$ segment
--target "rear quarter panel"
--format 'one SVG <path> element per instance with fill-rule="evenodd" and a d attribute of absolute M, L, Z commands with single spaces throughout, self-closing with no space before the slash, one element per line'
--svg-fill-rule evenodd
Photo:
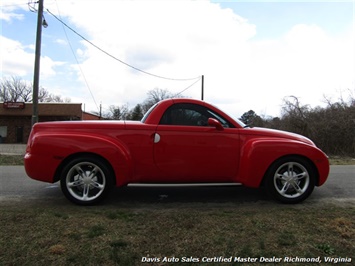
<path fill-rule="evenodd" d="M 25 168 L 27 173 L 31 178 L 50 183 L 57 181 L 55 178 L 56 171 L 62 162 L 67 158 L 73 155 L 81 153 L 86 153 L 98 155 L 108 161 L 111 165 L 114 171 L 116 178 L 116 182 L 123 183 L 126 178 L 131 175 L 132 165 L 132 160 L 127 148 L 124 143 L 120 142 L 116 139 L 108 137 L 103 138 L 102 136 L 93 134 L 63 133 L 53 133 L 39 132 L 33 136 L 30 147 L 28 147 L 25 157 Z"/>
<path fill-rule="evenodd" d="M 54 182 L 58 181 L 58 173 L 63 165 L 72 158 L 84 154 L 89 154 L 101 157 L 109 163 L 114 173 L 117 187 L 135 181 L 145 175 L 152 175 L 156 174 L 156 169 L 154 164 L 152 151 L 153 139 L 156 125 L 148 125 L 138 122 L 113 122 L 83 123 L 79 122 L 73 123 L 67 122 L 65 123 L 40 123 L 35 125 L 30 135 L 25 158 L 25 168 L 27 173 L 31 178 L 46 182 Z"/>

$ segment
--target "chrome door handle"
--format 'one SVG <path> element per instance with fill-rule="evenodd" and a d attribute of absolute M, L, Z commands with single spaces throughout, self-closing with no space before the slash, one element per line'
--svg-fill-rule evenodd
<path fill-rule="evenodd" d="M 154 138 L 154 143 L 158 143 L 160 140 L 160 135 L 157 133 L 155 133 Z"/>

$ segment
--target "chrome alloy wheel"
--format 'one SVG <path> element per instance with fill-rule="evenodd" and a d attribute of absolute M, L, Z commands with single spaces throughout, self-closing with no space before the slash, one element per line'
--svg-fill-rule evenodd
<path fill-rule="evenodd" d="M 283 197 L 291 199 L 296 198 L 302 196 L 306 192 L 309 187 L 310 181 L 310 176 L 307 169 L 301 164 L 297 162 L 288 162 L 281 165 L 275 172 L 273 181 L 274 183 L 274 187 L 279 194 Z"/>
<path fill-rule="evenodd" d="M 104 192 L 106 185 L 106 177 L 104 172 L 99 166 L 92 162 L 87 162 L 83 161 L 72 166 L 67 173 L 65 180 L 65 185 L 68 191 L 72 197 L 82 202 L 90 202 L 96 199 Z"/>

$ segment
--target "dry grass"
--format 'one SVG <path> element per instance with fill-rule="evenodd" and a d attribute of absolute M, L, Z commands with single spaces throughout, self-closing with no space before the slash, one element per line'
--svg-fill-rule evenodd
<path fill-rule="evenodd" d="M 114 206 L 81 207 L 70 205 L 53 207 L 49 206 L 18 206 L 2 204 L 0 220 L 0 260 L 3 265 L 141 265 L 143 257 L 157 258 L 170 257 L 180 258 L 192 256 L 196 258 L 221 256 L 261 257 L 283 257 L 287 256 L 314 257 L 320 256 L 351 257 L 355 252 L 355 234 L 354 207 L 302 205 L 292 206 L 273 204 L 242 204 L 233 207 L 222 204 L 218 207 L 208 207 L 202 204 L 182 206 L 173 203 L 165 206 L 127 207 L 118 209 Z M 167 265 L 162 262 L 148 265 Z M 180 261 L 173 265 L 187 265 Z M 218 265 L 209 262 L 208 265 Z"/>
<path fill-rule="evenodd" d="M 142 257 L 156 258 L 209 257 L 229 256 L 244 257 L 283 257 L 287 256 L 310 257 L 326 256 L 339 257 L 351 257 L 355 252 L 355 207 L 351 205 L 345 207 L 329 205 L 312 205 L 304 204 L 292 206 L 275 204 L 246 204 L 232 205 L 221 203 L 214 206 L 202 204 L 181 204 L 172 202 L 166 205 L 147 204 L 149 206 L 106 206 L 80 207 L 68 204 L 59 206 L 6 203 L 0 204 L 0 265 L 142 265 Z M 0 155 L 0 165 L 15 165 L 22 164 L 22 156 L 8 156 Z M 337 159 L 332 164 L 353 164 L 354 160 L 341 160 Z M 145 265 L 167 265 L 159 263 L 145 263 Z M 225 265 L 220 263 L 208 263 L 204 265 Z M 172 265 L 188 265 L 180 261 Z M 290 265 L 303 265 L 294 262 Z"/>
<path fill-rule="evenodd" d="M 23 165 L 23 155 L 6 155 L 0 154 L 0 165 Z"/>
<path fill-rule="evenodd" d="M 355 165 L 355 158 L 343 156 L 330 156 L 329 160 L 331 165 Z"/>

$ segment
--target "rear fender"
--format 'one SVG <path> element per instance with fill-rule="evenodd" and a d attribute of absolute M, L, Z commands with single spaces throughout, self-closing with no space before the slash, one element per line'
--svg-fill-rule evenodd
<path fill-rule="evenodd" d="M 132 176 L 133 162 L 128 149 L 123 143 L 116 139 L 107 136 L 88 134 L 78 134 L 77 132 L 74 134 L 38 134 L 31 141 L 30 154 L 31 154 L 45 158 L 46 165 L 42 166 L 48 168 L 46 172 L 52 173 L 50 181 L 54 182 L 58 181 L 58 174 L 56 174 L 67 158 L 82 154 L 91 154 L 102 157 L 104 159 L 109 163 L 114 173 L 117 187 L 127 184 Z"/>

